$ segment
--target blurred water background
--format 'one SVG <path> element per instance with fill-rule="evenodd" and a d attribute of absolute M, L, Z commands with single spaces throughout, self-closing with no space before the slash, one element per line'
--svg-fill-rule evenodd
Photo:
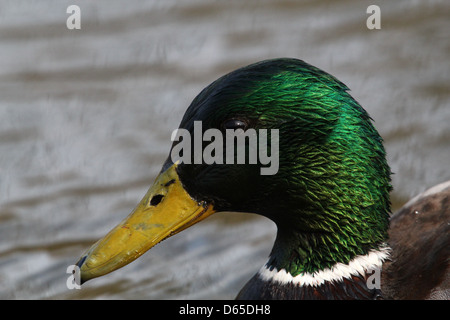
<path fill-rule="evenodd" d="M 417 193 L 437 183 L 450 179 L 450 1 L 427 0 L 367 1 L 356 0 L 336 1 L 224 1 L 198 0 L 184 1 L 102 0 L 92 1 L 40 0 L 0 0 L 0 299 L 212 299 L 233 299 L 239 290 L 267 259 L 277 230 L 271 222 L 258 216 L 233 213 L 218 214 L 158 245 L 134 263 L 105 277 L 90 281 L 80 290 L 67 290 L 67 266 L 75 263 L 84 250 L 113 227 L 133 209 L 152 183 L 169 151 L 171 133 L 177 127 L 186 108 L 200 90 L 226 72 L 262 59 L 278 57 L 298 57 L 334 75 L 349 86 L 352 94 L 370 114 L 385 141 L 395 189 L 391 198 L 396 209 Z M 381 8 L 381 30 L 369 30 L 366 26 L 367 8 L 372 3 Z M 68 30 L 66 10 L 73 3 L 81 8 L 81 30 Z"/>

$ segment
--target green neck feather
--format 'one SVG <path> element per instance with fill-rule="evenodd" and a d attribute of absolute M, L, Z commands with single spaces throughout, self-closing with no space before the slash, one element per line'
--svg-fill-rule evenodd
<path fill-rule="evenodd" d="M 295 86 L 291 94 L 302 97 L 295 100 L 286 93 L 281 98 L 287 97 L 287 104 L 280 108 L 290 108 L 289 116 L 295 116 L 280 127 L 280 177 L 289 179 L 278 179 L 277 190 L 289 190 L 288 197 L 280 197 L 282 202 L 273 213 L 267 213 L 278 225 L 279 230 L 269 264 L 280 269 L 284 268 L 294 276 L 306 272 L 310 273 L 332 267 L 336 262 L 347 263 L 357 255 L 364 255 L 386 242 L 390 210 L 389 193 L 391 189 L 390 182 L 390 170 L 387 164 L 382 141 L 365 110 L 348 94 L 347 87 L 332 77 L 321 73 L 320 81 L 307 81 L 310 77 L 303 72 L 301 81 L 292 81 L 305 86 Z M 285 81 L 290 78 L 280 74 Z M 313 69 L 312 73 L 321 72 Z"/>

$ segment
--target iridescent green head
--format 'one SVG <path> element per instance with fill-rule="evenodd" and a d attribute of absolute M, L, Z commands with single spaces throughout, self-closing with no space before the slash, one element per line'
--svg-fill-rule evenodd
<path fill-rule="evenodd" d="M 284 269 L 293 276 L 306 272 L 312 273 L 330 267 L 339 262 L 347 263 L 356 256 L 364 255 L 386 242 L 390 210 L 389 194 L 390 188 L 390 173 L 381 139 L 365 110 L 351 97 L 346 86 L 331 75 L 300 60 L 294 59 L 275 59 L 260 62 L 234 71 L 220 78 L 204 89 L 192 102 L 181 121 L 180 128 L 195 140 L 196 123 L 201 123 L 200 135 L 213 128 L 219 134 L 231 129 L 266 131 L 278 130 L 277 149 L 268 143 L 267 154 L 278 156 L 276 174 L 261 174 L 261 168 L 265 166 L 260 159 L 254 164 L 207 163 L 201 159 L 196 162 L 195 146 L 190 153 L 191 161 L 177 162 L 169 156 L 153 186 L 132 214 L 88 251 L 78 264 L 81 268 L 82 281 L 108 273 L 132 261 L 160 241 L 192 225 L 217 211 L 234 211 L 255 213 L 271 218 L 278 227 L 277 237 L 268 265 L 279 270 Z M 207 140 L 201 140 L 201 151 L 209 144 Z M 172 151 L 180 147 L 181 139 L 173 144 Z M 245 144 L 246 151 L 251 147 L 250 138 Z"/>
<path fill-rule="evenodd" d="M 239 69 L 222 77 L 203 90 L 194 100 L 186 112 L 180 127 L 192 131 L 193 120 L 202 121 L 203 129 L 216 128 L 221 130 L 233 119 L 244 123 L 245 129 L 279 129 L 279 169 L 275 175 L 260 175 L 260 165 L 209 165 L 181 164 L 178 169 L 181 181 L 189 194 L 196 199 L 214 203 L 214 208 L 218 211 L 226 210 L 258 213 L 273 220 L 279 229 L 276 243 L 271 256 L 273 266 L 285 269 L 295 275 L 304 271 L 311 272 L 331 266 L 337 262 L 346 263 L 356 255 L 364 254 L 386 241 L 390 208 L 389 195 L 390 187 L 390 173 L 381 139 L 366 111 L 351 97 L 346 86 L 331 75 L 300 60 L 292 59 L 275 59 L 261 62 Z"/>

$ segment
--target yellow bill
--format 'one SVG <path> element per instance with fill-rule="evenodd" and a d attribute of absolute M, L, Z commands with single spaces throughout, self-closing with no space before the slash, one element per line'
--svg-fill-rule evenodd
<path fill-rule="evenodd" d="M 104 275 L 120 268 L 133 261 L 164 239 L 177 233 L 204 219 L 215 212 L 212 205 L 192 199 L 183 187 L 180 181 L 176 169 L 178 164 L 174 164 L 157 177 L 153 185 L 138 205 L 130 215 L 102 239 L 93 245 L 80 259 L 77 264 L 80 268 L 80 279 L 82 283 L 90 279 Z"/>

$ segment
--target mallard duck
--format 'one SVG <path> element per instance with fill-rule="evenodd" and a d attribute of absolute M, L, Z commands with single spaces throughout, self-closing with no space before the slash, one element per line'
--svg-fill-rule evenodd
<path fill-rule="evenodd" d="M 142 200 L 128 217 L 87 251 L 78 262 L 82 282 L 104 275 L 133 261 L 161 241 L 220 211 L 246 212 L 260 214 L 274 221 L 278 230 L 275 242 L 267 262 L 237 295 L 239 299 L 389 299 L 449 298 L 450 183 L 444 184 L 438 193 L 431 193 L 408 205 L 392 217 L 389 194 L 391 190 L 390 170 L 381 138 L 366 111 L 352 98 L 347 87 L 333 76 L 299 59 L 281 58 L 258 62 L 226 74 L 202 90 L 187 109 L 179 128 L 192 135 L 204 133 L 212 128 L 217 137 L 231 130 L 239 135 L 253 129 L 258 133 L 265 129 L 266 138 L 277 136 L 274 145 L 267 143 L 267 153 L 276 156 L 277 164 L 273 173 L 263 175 L 261 169 L 268 165 L 260 159 L 252 162 L 209 162 L 197 157 L 195 147 L 184 149 L 175 161 L 171 152 L 154 183 Z M 171 151 L 179 150 L 183 139 L 174 140 Z M 248 136 L 244 142 L 247 156 L 251 147 Z M 200 148 L 207 146 L 211 138 L 201 140 Z M 227 150 L 220 144 L 212 154 Z M 199 120 L 202 126 L 198 130 L 195 125 Z M 229 159 L 236 161 L 237 153 Z"/>

